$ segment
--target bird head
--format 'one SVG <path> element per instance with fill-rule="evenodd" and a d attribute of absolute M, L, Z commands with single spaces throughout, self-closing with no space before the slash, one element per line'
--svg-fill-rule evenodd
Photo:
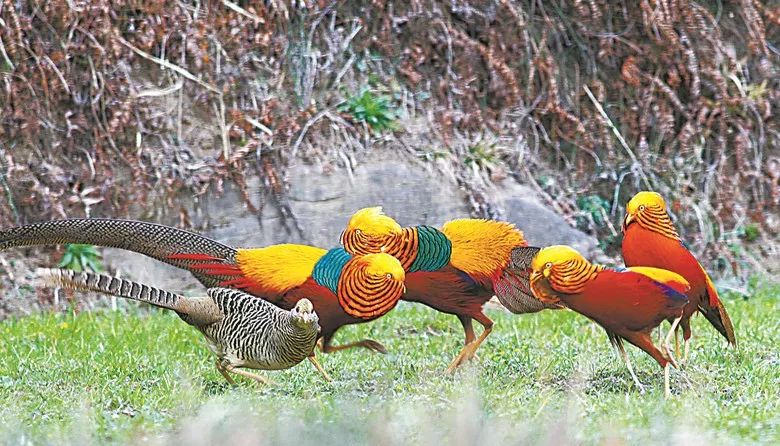
<path fill-rule="evenodd" d="M 312 303 L 309 299 L 303 298 L 299 300 L 291 311 L 292 318 L 296 326 L 303 328 L 310 327 L 318 324 L 319 320 L 318 316 L 315 311 Z"/>
<path fill-rule="evenodd" d="M 657 233 L 665 237 L 679 241 L 680 238 L 668 214 L 665 201 L 661 195 L 655 192 L 643 191 L 636 194 L 629 202 L 626 209 L 626 215 L 623 222 L 622 229 L 625 234 L 629 228 L 634 222 L 638 223 L 640 227 L 649 231 Z"/>
<path fill-rule="evenodd" d="M 405 272 L 399 260 L 390 255 L 381 253 L 369 254 L 362 257 L 364 264 L 364 270 L 366 274 L 375 278 L 382 278 L 388 281 L 397 282 L 403 284 L 405 277 Z"/>
<path fill-rule="evenodd" d="M 394 307 L 406 291 L 404 283 L 405 277 L 405 272 L 400 262 L 393 256 L 383 253 L 379 253 L 353 257 L 345 266 L 339 280 L 337 295 L 339 303 L 344 311 L 351 316 L 362 319 L 371 319 L 383 315 Z"/>
<path fill-rule="evenodd" d="M 531 264 L 532 271 L 531 282 L 538 281 L 541 277 L 548 278 L 553 274 L 554 267 L 569 262 L 575 261 L 580 262 L 588 262 L 577 250 L 565 245 L 555 245 L 542 248 L 534 258 Z"/>
<path fill-rule="evenodd" d="M 576 250 L 568 246 L 558 245 L 541 249 L 531 263 L 532 272 L 530 277 L 531 287 L 536 297 L 544 302 L 552 304 L 558 303 L 568 295 L 577 294 L 583 292 L 588 282 L 594 278 L 605 267 L 590 263 Z"/>
<path fill-rule="evenodd" d="M 642 216 L 652 212 L 666 214 L 666 203 L 662 196 L 656 192 L 648 191 L 641 191 L 634 196 L 628 203 L 626 209 L 626 215 L 623 224 L 623 232 L 629 227 L 629 225 L 634 222 Z"/>
<path fill-rule="evenodd" d="M 402 233 L 402 227 L 393 219 L 384 214 L 381 207 L 370 207 L 361 209 L 353 214 L 341 236 L 341 242 L 347 252 L 354 255 L 359 255 L 384 252 L 388 241 L 394 237 Z"/>

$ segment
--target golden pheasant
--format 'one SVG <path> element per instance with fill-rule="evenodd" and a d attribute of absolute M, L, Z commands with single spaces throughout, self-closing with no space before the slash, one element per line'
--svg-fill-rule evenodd
<path fill-rule="evenodd" d="M 643 191 L 638 193 L 629 201 L 623 225 L 624 238 L 622 245 L 622 251 L 625 263 L 629 266 L 648 266 L 670 270 L 684 277 L 692 285 L 688 295 L 689 301 L 684 310 L 682 319 L 679 325 L 682 329 L 685 348 L 682 363 L 687 360 L 689 352 L 689 342 L 691 335 L 690 319 L 697 311 L 702 313 L 705 317 L 731 345 L 736 346 L 736 340 L 733 325 L 712 281 L 702 266 L 688 249 L 684 246 L 667 213 L 665 201 L 659 193 Z"/>
<path fill-rule="evenodd" d="M 526 245 L 522 233 L 509 223 L 478 219 L 461 219 L 448 222 L 439 230 L 430 226 L 402 227 L 393 219 L 385 215 L 379 207 L 360 209 L 350 219 L 340 239 L 345 250 L 354 255 L 384 252 L 397 257 L 407 272 L 406 279 L 407 292 L 402 299 L 422 303 L 442 312 L 456 315 L 461 322 L 465 332 L 465 345 L 451 363 L 447 371 L 451 372 L 472 356 L 492 330 L 493 322 L 483 313 L 483 306 L 496 292 L 513 312 L 533 312 L 554 306 L 543 304 L 532 296 L 528 283 L 529 270 L 511 269 L 512 250 Z M 476 319 L 485 329 L 476 339 L 471 320 Z"/>
<path fill-rule="evenodd" d="M 666 270 L 647 267 L 632 268 L 627 270 L 611 269 L 589 262 L 573 248 L 566 246 L 550 246 L 540 250 L 532 260 L 531 287 L 535 296 L 541 300 L 552 304 L 559 303 L 593 320 L 605 329 L 610 341 L 619 352 L 638 388 L 643 392 L 643 387 L 636 376 L 623 346 L 624 340 L 640 348 L 654 358 L 664 370 L 665 395 L 670 396 L 669 379 L 669 364 L 677 366 L 669 351 L 669 341 L 682 316 L 684 307 L 689 302 L 685 294 L 690 287 L 686 280 L 677 274 Z M 651 331 L 665 320 L 674 321 L 661 351 L 651 341 Z"/>
<path fill-rule="evenodd" d="M 397 303 L 404 291 L 405 272 L 398 260 L 387 254 L 353 257 L 341 248 L 334 248 L 329 251 L 305 245 L 283 244 L 262 248 L 236 249 L 194 233 L 167 226 L 140 221 L 109 219 L 69 219 L 33 224 L 0 231 L 0 250 L 8 247 L 68 243 L 81 243 L 119 248 L 139 253 L 189 271 L 206 287 L 227 287 L 239 289 L 269 301 L 286 310 L 293 308 L 298 300 L 305 297 L 311 300 L 318 315 L 322 330 L 320 335 L 323 351 L 327 352 L 358 346 L 381 352 L 386 350 L 378 342 L 368 339 L 341 346 L 331 346 L 330 342 L 335 332 L 344 325 L 370 321 L 390 311 Z"/>

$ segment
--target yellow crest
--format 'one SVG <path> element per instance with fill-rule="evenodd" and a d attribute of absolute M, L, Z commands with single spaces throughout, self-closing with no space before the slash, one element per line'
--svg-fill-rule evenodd
<path fill-rule="evenodd" d="M 587 260 L 577 251 L 569 246 L 563 245 L 555 245 L 542 248 L 534 258 L 531 264 L 532 271 L 543 271 L 548 264 L 554 265 L 570 261 L 587 262 Z"/>
<path fill-rule="evenodd" d="M 400 233 L 402 229 L 400 225 L 393 219 L 384 214 L 381 207 L 370 207 L 361 209 L 354 213 L 347 225 L 347 231 L 359 231 L 364 234 L 372 236 L 383 236 L 392 235 Z"/>
<path fill-rule="evenodd" d="M 573 248 L 563 245 L 555 245 L 541 249 L 531 263 L 532 271 L 531 279 L 532 287 L 544 277 L 552 290 L 559 293 L 570 294 L 576 294 L 582 292 L 587 283 L 592 280 L 603 270 L 604 266 L 591 263 Z M 541 289 L 537 285 L 536 290 Z"/>
<path fill-rule="evenodd" d="M 639 209 L 640 206 L 649 207 L 656 207 L 666 210 L 666 204 L 664 198 L 659 193 L 650 191 L 641 191 L 634 196 L 628 203 L 626 209 L 627 213 L 631 215 L 635 214 Z"/>
<path fill-rule="evenodd" d="M 405 272 L 399 261 L 394 257 L 390 255 L 382 253 L 376 254 L 367 254 L 358 259 L 365 265 L 364 271 L 368 274 L 376 276 L 380 276 L 390 274 L 393 280 L 404 281 L 405 277 Z"/>

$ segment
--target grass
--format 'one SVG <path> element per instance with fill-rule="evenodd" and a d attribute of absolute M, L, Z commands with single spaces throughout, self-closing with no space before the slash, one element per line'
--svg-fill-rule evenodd
<path fill-rule="evenodd" d="M 463 335 L 456 319 L 416 305 L 404 304 L 388 316 L 373 323 L 345 328 L 337 338 L 342 341 L 366 337 L 382 341 L 392 353 L 383 356 L 362 351 L 340 352 L 320 358 L 336 381 L 327 385 L 307 362 L 282 372 L 263 372 L 279 384 L 264 388 L 242 379 L 238 388 L 229 387 L 216 370 L 199 334 L 167 311 L 139 311 L 133 304 L 116 311 L 73 314 L 43 314 L 0 322 L 0 443 L 28 443 L 227 442 L 258 438 L 273 444 L 344 444 L 376 442 L 387 444 L 425 444 L 444 441 L 498 443 L 510 441 L 554 443 L 657 442 L 780 443 L 780 329 L 778 287 L 764 287 L 748 300 L 725 299 L 738 331 L 739 350 L 730 349 L 702 317 L 695 318 L 692 361 L 685 370 L 672 373 L 673 399 L 664 401 L 659 367 L 648 357 L 632 347 L 630 353 L 640 378 L 650 389 L 644 396 L 633 388 L 627 371 L 610 348 L 603 331 L 575 313 L 562 311 L 516 316 L 492 310 L 496 328 L 480 352 L 479 360 L 451 377 L 442 373 L 459 347 Z"/>

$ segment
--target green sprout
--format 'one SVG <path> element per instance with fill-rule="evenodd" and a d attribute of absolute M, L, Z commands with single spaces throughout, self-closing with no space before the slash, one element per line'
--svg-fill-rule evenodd
<path fill-rule="evenodd" d="M 93 245 L 83 244 L 67 244 L 62 258 L 57 266 L 79 272 L 90 270 L 95 272 L 99 272 L 103 270 L 101 256 Z"/>
<path fill-rule="evenodd" d="M 350 114 L 354 120 L 368 124 L 375 131 L 392 130 L 396 129 L 396 120 L 397 116 L 391 105 L 391 98 L 383 95 L 377 95 L 367 88 L 363 88 L 358 95 L 351 96 L 345 103 L 339 106 L 339 111 Z"/>

